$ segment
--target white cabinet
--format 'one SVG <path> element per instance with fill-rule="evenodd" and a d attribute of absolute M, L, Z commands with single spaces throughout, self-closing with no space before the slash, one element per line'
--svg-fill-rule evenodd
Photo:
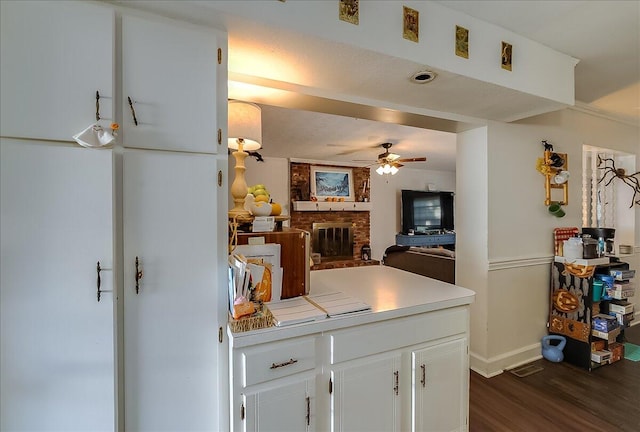
<path fill-rule="evenodd" d="M 226 320 L 225 264 L 227 255 L 226 152 L 217 153 L 217 131 L 226 129 L 226 58 L 218 59 L 218 47 L 226 52 L 226 36 L 221 32 L 196 29 L 189 25 L 132 12 L 137 17 L 129 17 L 126 9 L 96 2 L 2 2 L 1 135 L 28 138 L 23 140 L 2 139 L 2 367 L 1 429 L 58 430 L 227 430 L 227 399 L 220 397 L 220 385 L 227 387 L 227 355 L 220 331 Z M 100 95 L 100 115 L 106 125 L 113 121 L 114 101 L 130 93 L 141 121 L 137 128 L 125 122 L 113 150 L 84 149 L 72 142 L 71 136 L 96 121 L 96 90 Z M 108 291 L 97 303 L 97 262 L 101 262 L 101 287 Z M 135 257 L 142 277 L 135 293 Z M 37 145 L 28 139 L 45 138 L 49 143 Z M 112 83 L 127 71 L 119 88 Z M 130 119 L 128 107 L 117 120 Z M 122 64 L 114 62 L 116 52 L 122 53 Z"/>
<path fill-rule="evenodd" d="M 263 389 L 253 392 L 249 391 L 243 394 L 243 404 L 241 408 L 245 412 L 240 415 L 244 415 L 245 430 L 253 432 L 309 432 L 315 430 L 313 425 L 315 390 L 315 377 L 302 378 L 291 380 L 280 380 Z"/>
<path fill-rule="evenodd" d="M 218 41 L 215 33 L 192 28 L 185 25 L 124 15 L 122 19 L 122 63 L 123 143 L 127 147 L 188 151 L 210 153 L 218 152 L 218 140 L 215 102 L 218 98 L 226 100 L 226 95 L 218 94 L 218 77 L 221 73 L 218 63 Z"/>
<path fill-rule="evenodd" d="M 210 430 L 217 427 L 218 381 L 216 366 L 218 359 L 218 324 L 216 312 L 219 294 L 219 275 L 217 249 L 218 237 L 216 159 L 213 155 L 165 152 L 145 150 L 125 150 L 123 177 L 124 265 L 124 316 L 125 430 Z M 136 280 L 136 260 L 141 277 Z"/>
<path fill-rule="evenodd" d="M 0 136 L 71 141 L 72 136 L 96 121 L 96 92 L 99 92 L 99 114 L 107 127 L 113 120 L 114 45 L 115 13 L 110 7 L 75 1 L 1 1 L 0 6 L 1 32 L 0 41 L 2 57 L 0 63 L 0 86 L 2 93 L 0 109 Z"/>
<path fill-rule="evenodd" d="M 287 431 L 296 432 L 316 430 L 315 426 L 316 410 L 315 375 L 316 362 L 315 339 L 312 335 L 301 338 L 294 338 L 280 342 L 259 344 L 243 349 L 237 349 L 233 351 L 230 377 L 232 381 L 232 394 L 231 411 L 232 431 L 282 432 Z"/>
<path fill-rule="evenodd" d="M 468 398 L 461 397 L 468 393 L 468 365 L 467 338 L 459 338 L 454 340 L 437 344 L 424 348 L 413 350 L 411 354 L 412 364 L 412 431 L 458 431 L 467 429 Z"/>
<path fill-rule="evenodd" d="M 339 431 L 366 430 L 382 426 L 380 430 L 445 431 L 465 431 L 467 423 L 468 355 L 466 349 L 467 313 L 462 309 L 456 308 L 443 310 L 334 331 L 328 334 L 331 353 L 330 379 L 334 379 L 334 391 L 330 396 L 333 430 Z"/>
<path fill-rule="evenodd" d="M 0 294 L 1 320 L 0 377 L 0 431 L 92 430 L 97 431 L 114 430 L 114 339 L 113 270 L 112 152 L 31 142 L 2 139 L 0 143 L 0 198 L 1 285 Z M 102 293 L 98 302 L 98 262 L 103 270 L 99 274 Z"/>
<path fill-rule="evenodd" d="M 353 431 L 372 431 L 377 430 L 393 432 L 401 430 L 401 403 L 400 390 L 401 358 L 399 352 L 394 352 L 381 356 L 369 357 L 332 368 L 331 372 L 332 386 L 331 390 L 332 426 L 331 430 L 344 432 Z"/>
<path fill-rule="evenodd" d="M 374 314 L 366 314 L 353 319 L 329 319 L 303 325 L 270 329 L 265 335 L 272 341 L 262 342 L 260 331 L 253 334 L 231 333 L 231 414 L 234 431 L 280 430 L 382 431 L 463 431 L 468 429 L 468 386 L 469 378 L 467 341 L 470 309 L 465 305 L 409 315 L 393 314 L 395 318 L 376 318 Z M 303 423 L 305 402 L 310 406 L 310 427 Z M 347 286 L 330 287 L 348 292 Z M 381 291 L 377 294 L 385 299 L 388 293 Z M 405 287 L 407 292 L 414 290 L 412 285 Z M 350 279 L 342 273 L 337 273 L 345 280 Z"/>

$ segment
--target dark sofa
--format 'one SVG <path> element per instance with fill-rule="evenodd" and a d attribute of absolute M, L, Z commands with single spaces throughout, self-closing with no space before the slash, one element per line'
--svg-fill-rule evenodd
<path fill-rule="evenodd" d="M 446 249 L 400 246 L 395 245 L 387 248 L 383 256 L 383 264 L 428 277 L 453 284 L 455 283 L 455 252 Z"/>

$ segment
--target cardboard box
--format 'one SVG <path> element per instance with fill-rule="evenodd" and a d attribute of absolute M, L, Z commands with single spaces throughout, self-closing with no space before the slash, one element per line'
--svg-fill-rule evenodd
<path fill-rule="evenodd" d="M 611 362 L 615 362 L 621 360 L 624 356 L 624 344 L 615 342 L 610 344 L 609 345 L 608 349 L 611 353 Z"/>
<path fill-rule="evenodd" d="M 620 326 L 624 327 L 628 327 L 633 319 L 634 321 L 634 313 L 632 312 L 627 314 L 614 313 L 610 313 L 611 316 L 615 316 Z"/>
<path fill-rule="evenodd" d="M 634 311 L 634 306 L 633 304 L 628 302 L 629 301 L 618 301 L 616 302 L 611 302 L 609 305 L 609 312 L 612 313 L 617 313 L 626 314 L 630 313 Z"/>
<path fill-rule="evenodd" d="M 600 351 L 595 351 L 591 352 L 591 360 L 597 363 L 601 364 L 605 364 L 610 363 L 612 355 L 611 351 L 606 350 L 602 350 Z"/>
<path fill-rule="evenodd" d="M 610 275 L 614 277 L 614 279 L 619 280 L 625 280 L 630 279 L 635 277 L 635 270 L 610 270 Z"/>
<path fill-rule="evenodd" d="M 608 296 L 612 298 L 612 299 L 623 300 L 634 296 L 635 294 L 635 289 L 633 288 L 618 289 L 614 287 L 613 289 L 607 289 L 606 291 Z"/>
<path fill-rule="evenodd" d="M 605 340 L 609 342 L 610 343 L 615 342 L 617 337 L 620 333 L 621 332 L 621 328 L 619 327 L 615 329 L 608 332 L 603 332 L 596 330 L 592 330 L 592 335 Z"/>
<path fill-rule="evenodd" d="M 591 342 L 591 351 L 600 351 L 604 350 L 606 346 L 606 342 L 605 341 L 600 339 L 601 340 L 595 340 Z"/>

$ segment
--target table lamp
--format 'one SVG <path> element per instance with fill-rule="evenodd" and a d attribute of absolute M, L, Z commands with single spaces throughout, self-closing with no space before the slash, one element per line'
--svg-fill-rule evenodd
<path fill-rule="evenodd" d="M 259 106 L 255 104 L 231 99 L 228 103 L 228 148 L 235 150 L 232 154 L 235 159 L 235 177 L 230 190 L 234 202 L 234 206 L 229 212 L 229 217 L 244 216 L 250 216 L 250 212 L 244 209 L 244 202 L 248 189 L 245 178 L 245 174 L 246 168 L 244 164 L 244 160 L 248 155 L 247 151 L 254 151 L 261 148 L 261 110 Z"/>

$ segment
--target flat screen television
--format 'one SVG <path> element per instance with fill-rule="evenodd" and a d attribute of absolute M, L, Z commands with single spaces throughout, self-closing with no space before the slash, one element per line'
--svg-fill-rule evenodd
<path fill-rule="evenodd" d="M 402 230 L 404 234 L 408 234 L 412 232 L 416 234 L 426 234 L 437 230 L 444 231 L 454 231 L 454 193 L 441 191 L 437 192 L 429 191 L 407 190 L 401 190 Z"/>

